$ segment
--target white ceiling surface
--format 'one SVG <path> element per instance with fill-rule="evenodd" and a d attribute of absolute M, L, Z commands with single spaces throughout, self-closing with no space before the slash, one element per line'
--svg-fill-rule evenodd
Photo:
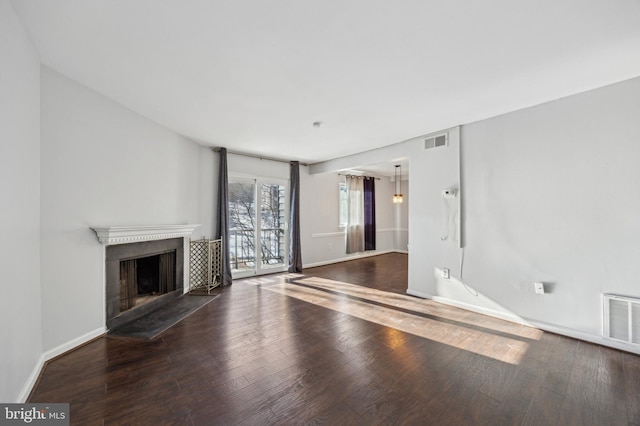
<path fill-rule="evenodd" d="M 307 0 L 11 0 L 14 7 L 46 65 L 174 131 L 205 145 L 224 146 L 231 150 L 308 162 L 317 162 L 380 147 L 453 126 L 463 124 L 620 81 L 640 75 L 640 0 L 487 0 L 395 0 Z"/>

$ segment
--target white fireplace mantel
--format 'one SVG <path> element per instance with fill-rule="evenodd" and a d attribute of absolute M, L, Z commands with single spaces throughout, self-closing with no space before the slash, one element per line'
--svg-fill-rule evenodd
<path fill-rule="evenodd" d="M 100 226 L 91 227 L 95 232 L 100 243 L 107 245 L 121 244 L 182 237 L 190 236 L 200 224 L 182 224 L 180 225 L 145 225 L 123 226 Z"/>

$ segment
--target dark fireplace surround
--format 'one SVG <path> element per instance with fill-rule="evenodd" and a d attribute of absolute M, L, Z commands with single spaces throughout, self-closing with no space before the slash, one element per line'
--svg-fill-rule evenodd
<path fill-rule="evenodd" d="M 113 245 L 106 246 L 105 256 L 106 278 L 106 324 L 107 330 L 114 330 L 123 325 L 131 322 L 168 303 L 183 294 L 184 290 L 183 274 L 184 268 L 184 238 L 179 238 L 164 239 Z M 175 283 L 174 290 L 159 296 L 148 303 L 121 312 L 121 279 L 120 274 L 122 261 L 158 255 L 175 251 Z"/>

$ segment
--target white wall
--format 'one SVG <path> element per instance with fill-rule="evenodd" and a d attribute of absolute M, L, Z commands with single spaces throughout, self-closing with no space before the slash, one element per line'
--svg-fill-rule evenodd
<path fill-rule="evenodd" d="M 330 229 L 334 226 L 332 221 L 325 224 L 321 221 L 329 215 L 337 215 L 337 199 L 331 194 L 332 190 L 328 189 L 331 185 L 336 185 L 342 179 L 335 173 L 353 169 L 366 168 L 371 165 L 395 161 L 402 162 L 409 159 L 409 169 L 411 169 L 411 157 L 422 150 L 424 146 L 424 136 L 359 153 L 309 165 L 308 173 L 311 180 L 307 185 L 311 188 L 310 194 L 318 193 L 327 198 L 322 203 L 323 209 L 310 209 L 311 224 L 315 227 L 310 231 L 311 235 L 331 233 Z M 409 250 L 409 240 L 410 228 L 409 212 L 411 208 L 412 200 L 409 195 L 411 191 L 411 171 L 408 180 L 402 180 L 402 190 L 404 197 L 404 204 L 394 204 L 390 201 L 395 191 L 395 185 L 388 177 L 376 182 L 376 196 L 378 240 L 383 243 L 377 246 L 378 251 L 384 251 L 391 250 L 404 252 Z M 332 260 L 342 260 L 344 256 L 344 235 L 333 236 L 334 241 L 315 241 L 310 239 L 307 244 L 311 262 L 328 262 Z M 335 251 L 338 245 L 342 253 L 327 253 Z M 325 180 L 334 184 L 319 183 Z M 308 259 L 302 254 L 306 264 Z M 323 212 L 321 217 L 317 212 Z M 305 201 L 302 195 L 301 200 Z"/>
<path fill-rule="evenodd" d="M 74 82 L 47 68 L 42 68 L 41 126 L 42 130 L 41 155 L 42 195 L 41 199 L 42 231 L 41 247 L 43 343 L 44 351 L 52 351 L 96 334 L 104 328 L 104 265 L 103 250 L 90 226 L 102 225 L 212 223 L 212 216 L 205 217 L 207 210 L 201 203 L 211 204 L 213 199 L 201 201 L 201 194 L 214 191 L 206 188 L 208 177 L 215 175 L 205 170 L 213 157 L 207 150 L 124 108 L 118 104 Z M 202 231 L 197 231 L 193 238 L 198 238 Z"/>
<path fill-rule="evenodd" d="M 0 184 L 2 196 L 2 207 L 0 211 L 0 225 L 2 236 L 2 244 L 0 248 L 0 268 L 2 272 L 0 306 L 0 394 L 0 402 L 15 402 L 23 400 L 29 390 L 28 385 L 35 377 L 36 369 L 42 350 L 40 271 L 39 261 L 40 255 L 39 239 L 40 234 L 40 65 L 36 51 L 22 28 L 9 2 L 5 0 L 0 0 L 0 99 Z"/>
<path fill-rule="evenodd" d="M 199 163 L 200 171 L 200 222 L 201 226 L 199 230 L 199 235 L 206 238 L 211 239 L 215 238 L 217 225 L 218 197 L 218 190 L 219 156 L 207 147 L 201 146 L 199 154 L 200 164 Z"/>
<path fill-rule="evenodd" d="M 301 238 L 303 262 L 305 266 L 310 266 L 345 260 L 349 258 L 362 256 L 362 254 L 346 254 L 344 230 L 339 227 L 339 183 L 344 182 L 344 178 L 336 173 L 321 173 L 311 174 L 309 168 L 301 168 Z M 396 236 L 396 226 L 403 223 L 402 219 L 396 222 L 396 206 L 391 201 L 394 190 L 394 185 L 387 177 L 376 181 L 376 250 L 364 253 L 370 254 L 398 249 L 406 250 L 406 235 Z M 398 207 L 401 217 L 403 207 Z M 396 243 L 402 246 L 396 248 Z"/>
<path fill-rule="evenodd" d="M 465 126 L 462 135 L 464 241 L 466 242 L 463 281 L 496 304 L 520 317 L 571 331 L 593 335 L 601 334 L 601 292 L 640 297 L 640 284 L 637 263 L 640 258 L 640 166 L 640 77 L 628 81 Z M 470 293 L 459 286 L 439 286 L 431 281 L 426 292 L 481 306 Z M 533 281 L 545 281 L 548 295 L 536 295 L 533 291 Z M 450 266 L 456 272 L 456 264 Z"/>
<path fill-rule="evenodd" d="M 377 240 L 377 251 L 382 251 L 393 250 L 406 252 L 408 249 L 408 214 L 410 202 L 408 180 L 402 180 L 401 184 L 401 188 L 403 196 L 403 203 L 399 204 L 394 204 L 392 200 L 395 193 L 395 183 L 388 177 L 381 177 L 380 180 L 376 180 L 375 188 L 376 194 L 376 218 Z"/>
<path fill-rule="evenodd" d="M 249 177 L 264 178 L 271 178 L 279 180 L 288 180 L 290 176 L 290 165 L 286 162 L 269 160 L 234 154 L 228 154 L 227 158 L 228 162 L 228 174 L 240 175 Z M 305 168 L 301 166 L 301 171 Z"/>
<path fill-rule="evenodd" d="M 409 179 L 401 181 L 401 192 L 403 195 L 403 203 L 393 205 L 394 212 L 393 213 L 393 236 L 394 240 L 393 245 L 394 250 L 405 252 L 408 251 L 409 235 L 409 224 L 408 215 L 411 203 Z M 391 189 L 391 194 L 386 194 L 379 202 L 387 203 L 392 198 L 392 194 L 395 193 L 395 185 Z"/>
<path fill-rule="evenodd" d="M 460 197 L 444 199 L 441 192 L 446 188 L 457 188 L 459 192 L 465 192 L 465 187 L 460 188 L 459 175 L 459 163 L 460 131 L 458 127 L 448 130 L 448 146 L 425 150 L 422 142 L 423 138 L 419 138 L 419 146 L 411 153 L 409 186 L 412 198 L 409 208 L 409 240 L 410 254 L 409 258 L 408 293 L 425 296 L 433 295 L 432 290 L 434 281 L 433 268 L 445 266 L 452 269 L 459 257 L 461 235 L 458 231 Z"/>
<path fill-rule="evenodd" d="M 526 322 L 567 335 L 616 346 L 620 345 L 602 340 L 602 292 L 640 297 L 636 262 L 640 255 L 640 192 L 637 187 L 640 180 L 640 121 L 640 77 L 628 81 L 461 127 L 461 227 L 464 252 L 454 244 L 432 238 L 442 232 L 441 200 L 429 183 L 435 178 L 443 183 L 456 181 L 456 157 L 445 152 L 415 152 L 411 154 L 411 182 L 409 292 L 485 313 Z M 532 284 L 537 281 L 545 282 L 547 295 L 535 295 Z M 452 280 L 443 279 L 439 272 L 444 267 L 451 269 Z"/>

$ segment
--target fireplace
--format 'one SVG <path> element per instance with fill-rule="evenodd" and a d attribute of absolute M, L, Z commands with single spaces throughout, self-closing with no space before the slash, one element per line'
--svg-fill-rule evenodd
<path fill-rule="evenodd" d="M 101 243 L 105 245 L 105 299 L 106 329 L 112 330 L 131 322 L 171 302 L 184 293 L 185 267 L 184 263 L 185 249 L 185 237 L 189 237 L 198 225 L 158 225 L 156 226 L 126 226 L 92 227 Z"/>

